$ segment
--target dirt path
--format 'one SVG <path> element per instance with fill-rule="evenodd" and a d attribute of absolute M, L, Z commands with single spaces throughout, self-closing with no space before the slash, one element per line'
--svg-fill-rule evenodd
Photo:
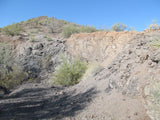
<path fill-rule="evenodd" d="M 66 92 L 65 88 L 49 88 L 42 85 L 34 84 L 27 84 L 22 86 L 16 91 L 9 96 L 2 100 L 0 100 L 0 119 L 7 120 L 15 119 L 18 120 L 22 120 L 26 119 L 26 120 L 30 119 L 34 120 L 35 119 L 52 119 L 54 120 L 61 119 L 67 116 L 71 116 L 75 114 L 75 112 L 80 110 L 84 108 L 90 99 L 93 98 L 96 93 L 97 92 L 93 89 L 89 89 L 88 91 L 74 95 L 74 91 L 70 90 L 69 91 L 67 90 Z"/>
<path fill-rule="evenodd" d="M 105 68 L 95 77 L 91 77 L 83 81 L 79 84 L 76 86 L 78 93 L 86 91 L 92 88 L 94 88 L 96 91 L 95 97 L 89 102 L 89 105 L 82 110 L 81 111 L 77 111 L 75 116 L 73 117 L 67 117 L 68 119 L 75 120 L 150 120 L 149 116 L 147 115 L 146 110 L 144 107 L 144 100 L 142 96 L 138 95 L 128 95 L 117 88 L 115 87 L 114 83 L 113 83 L 106 78 L 109 77 L 106 73 L 107 73 Z M 65 120 L 67 118 L 63 119 Z"/>
<path fill-rule="evenodd" d="M 146 114 L 146 113 L 141 100 L 136 98 L 129 97 L 115 90 L 108 93 L 106 89 L 108 84 L 107 85 L 105 79 L 99 80 L 101 79 L 95 79 L 92 77 L 88 77 L 90 78 L 85 79 L 77 85 L 73 87 L 67 88 L 49 88 L 42 85 L 34 84 L 27 84 L 22 86 L 18 89 L 10 94 L 10 96 L 0 101 L 0 119 L 6 120 L 15 119 L 21 120 L 26 119 L 48 119 L 55 120 L 59 119 L 70 120 L 127 120 L 150 120 Z M 104 70 L 102 70 L 100 74 L 104 74 Z"/>

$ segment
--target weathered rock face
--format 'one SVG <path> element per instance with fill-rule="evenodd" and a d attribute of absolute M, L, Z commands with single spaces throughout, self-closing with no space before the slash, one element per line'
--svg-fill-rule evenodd
<path fill-rule="evenodd" d="M 134 39 L 128 42 L 128 43 L 118 55 L 111 63 L 109 63 L 103 74 L 100 78 L 96 78 L 99 79 L 104 79 L 104 78 L 108 79 L 108 86 L 106 90 L 106 91 L 108 94 L 111 90 L 116 89 L 122 93 L 123 94 L 130 96 L 142 95 L 143 93 L 144 86 L 150 81 L 151 77 L 156 77 L 155 71 L 160 72 L 158 69 L 159 69 L 159 64 L 153 61 L 153 56 L 156 57 L 157 51 L 154 51 L 154 48 L 150 46 L 150 41 L 154 37 L 150 36 L 150 35 L 137 34 Z M 159 35 L 158 34 L 154 36 L 156 38 L 158 38 Z M 139 35 L 141 36 L 141 39 L 138 38 Z"/>
<path fill-rule="evenodd" d="M 68 47 L 69 45 L 69 50 L 71 54 L 75 55 L 79 55 L 89 60 L 93 60 L 102 61 L 102 65 L 106 68 L 101 72 L 97 74 L 95 79 L 99 80 L 103 80 L 106 79 L 106 84 L 107 86 L 106 91 L 108 94 L 111 90 L 115 89 L 126 95 L 133 96 L 140 94 L 142 94 L 145 85 L 150 82 L 151 79 L 156 78 L 160 72 L 159 70 L 160 64 L 159 65 L 160 57 L 159 49 L 153 48 L 155 47 L 150 44 L 155 41 L 159 41 L 159 39 L 160 33 L 150 33 L 139 32 L 132 33 L 128 32 L 116 32 L 110 33 L 105 32 L 101 32 L 97 33 L 85 34 L 81 34 L 73 35 L 67 42 Z"/>
<path fill-rule="evenodd" d="M 17 58 L 18 58 L 21 65 L 23 66 L 24 70 L 28 72 L 30 78 L 40 78 L 47 77 L 48 75 L 48 73 L 50 73 L 54 71 L 56 66 L 60 63 L 60 55 L 65 51 L 65 47 L 64 43 L 57 40 L 52 40 L 54 41 L 46 42 L 46 41 L 31 43 L 33 42 L 29 42 L 23 43 L 17 46 L 16 50 L 17 52 Z"/>
<path fill-rule="evenodd" d="M 133 39 L 133 37 L 138 33 L 136 32 L 95 32 L 97 33 L 92 33 L 80 34 L 72 35 L 67 41 L 68 50 L 69 50 L 71 54 L 76 55 L 82 56 L 83 57 L 89 60 L 96 60 L 101 62 L 114 58 L 123 48 L 126 45 L 129 40 Z"/>

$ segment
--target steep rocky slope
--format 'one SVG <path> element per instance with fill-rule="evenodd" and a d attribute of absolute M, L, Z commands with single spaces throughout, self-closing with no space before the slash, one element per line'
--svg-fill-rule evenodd
<path fill-rule="evenodd" d="M 152 116 L 149 112 L 147 105 L 147 97 L 145 93 L 145 87 L 154 81 L 159 80 L 160 74 L 160 63 L 159 48 L 153 46 L 152 42 L 160 42 L 160 32 L 106 32 L 85 33 L 72 35 L 69 39 L 60 38 L 60 35 L 55 35 L 39 31 L 40 32 L 34 34 L 35 41 L 33 42 L 29 41 L 29 36 L 23 34 L 10 38 L 3 35 L 0 36 L 0 41 L 8 41 L 13 44 L 16 58 L 18 58 L 19 62 L 29 74 L 30 77 L 37 78 L 38 82 L 34 83 L 30 82 L 26 82 L 15 89 L 9 94 L 0 99 L 0 119 L 6 120 L 15 119 L 22 120 L 27 119 L 55 120 L 59 119 L 70 120 L 151 120 Z M 52 73 L 57 65 L 61 62 L 60 58 L 60 54 L 66 52 L 73 55 L 82 57 L 88 61 L 89 67 L 86 73 L 79 84 L 69 87 L 63 87 L 51 86 L 48 84 L 50 80 L 50 73 Z M 51 41 L 47 41 L 46 35 L 51 37 Z"/>
<path fill-rule="evenodd" d="M 144 90 L 145 86 L 153 83 L 154 80 L 158 80 L 160 71 L 159 60 L 159 49 L 152 46 L 152 43 L 160 40 L 160 33 L 145 33 L 136 33 L 129 37 L 129 40 L 124 42 L 125 37 L 120 41 L 112 45 L 115 46 L 115 51 L 112 46 L 110 51 L 110 48 L 106 54 L 111 57 L 105 58 L 99 58 L 103 61 L 107 61 L 113 56 L 115 57 L 106 64 L 101 64 L 105 67 L 92 76 L 93 77 L 88 77 L 84 82 L 80 88 L 84 87 L 82 89 L 93 87 L 98 91 L 97 96 L 85 110 L 73 118 L 86 119 L 91 119 L 95 120 L 99 119 L 110 120 L 108 119 L 119 120 L 117 119 L 126 120 L 150 120 L 149 116 L 146 111 L 147 111 L 145 107 L 146 99 L 145 101 L 146 96 Z M 102 55 L 98 54 L 97 49 L 100 49 L 97 42 L 97 48 L 91 41 L 88 46 L 80 44 L 77 45 L 78 53 L 82 52 L 82 55 L 87 54 L 90 49 L 86 49 L 92 47 L 93 47 L 92 52 L 90 52 L 88 59 L 90 60 L 94 60 L 96 55 Z M 86 41 L 83 39 L 81 40 L 87 42 L 90 37 L 87 37 L 94 34 L 89 34 L 88 36 L 86 34 Z M 75 39 L 69 38 L 76 41 L 71 43 L 69 39 L 69 45 L 76 44 L 77 41 Z M 113 35 L 113 36 L 119 34 L 131 34 L 129 33 L 109 33 Z M 104 40 L 103 45 L 107 46 Z M 88 81 L 90 81 L 89 84 L 91 85 L 87 85 Z M 94 37 L 98 39 L 98 35 Z M 79 36 L 73 36 L 73 38 Z M 120 48 L 116 52 L 117 48 Z M 101 36 L 100 38 L 102 43 Z"/>

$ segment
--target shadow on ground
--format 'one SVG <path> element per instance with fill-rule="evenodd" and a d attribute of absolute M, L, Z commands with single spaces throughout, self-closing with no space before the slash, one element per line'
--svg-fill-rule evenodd
<path fill-rule="evenodd" d="M 97 93 L 94 88 L 91 89 L 83 93 L 73 95 L 74 91 L 72 92 L 64 93 L 60 91 L 63 91 L 56 88 L 36 88 L 34 89 L 24 89 L 16 94 L 4 99 L 0 100 L 0 119 L 7 120 L 13 119 L 16 120 L 33 119 L 31 120 L 44 119 L 61 119 L 68 116 L 73 116 L 78 111 L 84 109 L 94 96 Z"/>

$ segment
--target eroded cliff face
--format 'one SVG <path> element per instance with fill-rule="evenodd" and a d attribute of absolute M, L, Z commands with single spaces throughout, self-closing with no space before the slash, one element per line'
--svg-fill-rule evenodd
<path fill-rule="evenodd" d="M 88 60 L 95 60 L 101 62 L 111 61 L 112 59 L 116 57 L 116 56 L 130 40 L 134 39 L 134 36 L 139 33 L 137 32 L 98 32 L 94 33 L 89 33 L 77 34 L 73 35 L 67 40 L 67 44 L 69 52 L 73 54 L 73 55 L 77 55 L 87 59 Z"/>
<path fill-rule="evenodd" d="M 92 77 L 87 77 L 84 81 L 79 84 L 83 90 L 90 88 L 95 87 L 98 92 L 98 97 L 94 99 L 92 104 L 88 108 L 84 110 L 78 115 L 74 118 L 78 117 L 79 119 L 82 118 L 92 119 L 90 116 L 94 115 L 93 120 L 101 119 L 103 118 L 104 120 L 109 119 L 118 120 L 116 119 L 129 120 L 152 120 L 149 118 L 156 118 L 153 116 L 154 112 L 150 112 L 147 105 L 148 97 L 145 92 L 146 86 L 150 86 L 155 82 L 159 81 L 160 71 L 160 57 L 159 53 L 160 39 L 160 32 L 113 32 L 109 33 L 105 32 L 101 32 L 97 33 L 85 34 L 80 34 L 74 35 L 67 41 L 68 49 L 75 55 L 80 55 L 88 60 L 97 61 L 104 67 L 95 72 L 97 73 L 90 76 Z M 92 66 L 96 65 L 93 62 Z M 93 112 L 95 114 L 89 114 Z M 78 89 L 79 92 L 81 89 Z"/>

